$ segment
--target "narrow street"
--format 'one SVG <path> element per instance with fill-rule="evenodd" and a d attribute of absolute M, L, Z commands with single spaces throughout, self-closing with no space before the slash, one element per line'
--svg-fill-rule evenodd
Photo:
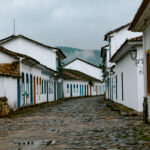
<path fill-rule="evenodd" d="M 103 99 L 99 97 L 93 98 L 79 98 L 63 102 L 57 105 L 53 106 L 44 107 L 35 111 L 28 113 L 20 114 L 10 118 L 6 118 L 0 119 L 0 150 L 46 150 L 53 150 L 66 149 L 70 150 L 79 149 L 81 150 L 86 149 L 94 150 L 107 149 L 115 150 L 120 149 L 126 150 L 127 149 L 131 150 L 133 149 L 137 150 L 138 149 L 146 150 L 150 149 L 150 126 L 142 124 L 142 117 L 128 117 L 120 116 L 117 112 L 111 111 L 109 107 L 107 107 Z"/>

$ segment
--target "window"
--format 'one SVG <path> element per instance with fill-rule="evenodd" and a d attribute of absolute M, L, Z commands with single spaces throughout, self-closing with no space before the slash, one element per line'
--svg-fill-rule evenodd
<path fill-rule="evenodd" d="M 150 96 L 150 50 L 147 51 L 147 57 L 146 55 L 147 61 L 147 95 Z"/>
<path fill-rule="evenodd" d="M 78 94 L 78 85 L 76 85 L 77 92 Z"/>
<path fill-rule="evenodd" d="M 26 87 L 26 92 L 29 93 L 29 77 L 27 73 L 26 74 L 26 84 L 27 82 Z"/>
<path fill-rule="evenodd" d="M 99 91 L 101 95 L 101 86 L 99 86 Z"/>
<path fill-rule="evenodd" d="M 69 84 L 67 84 L 67 93 L 69 93 Z"/>
<path fill-rule="evenodd" d="M 42 94 L 44 94 L 44 87 L 43 78 L 42 81 Z"/>
<path fill-rule="evenodd" d="M 22 71 L 22 83 L 24 83 L 24 73 Z"/>
<path fill-rule="evenodd" d="M 42 94 L 42 85 L 41 76 L 40 78 L 40 82 L 39 80 L 40 84 L 40 94 Z"/>
<path fill-rule="evenodd" d="M 74 94 L 75 92 L 75 84 L 73 85 L 74 89 Z"/>
<path fill-rule="evenodd" d="M 28 73 L 27 75 L 26 73 L 26 83 L 29 83 Z"/>
<path fill-rule="evenodd" d="M 51 94 L 51 85 L 49 80 L 48 82 L 49 94 Z"/>
<path fill-rule="evenodd" d="M 38 93 L 38 76 L 37 78 L 37 95 Z"/>
<path fill-rule="evenodd" d="M 123 72 L 121 73 L 121 77 L 122 89 L 122 102 L 124 99 L 124 87 L 123 76 Z"/>
<path fill-rule="evenodd" d="M 118 97 L 118 90 L 117 83 L 118 85 L 117 81 L 118 83 L 117 79 L 118 81 L 117 77 L 118 78 L 116 74 L 116 100 Z"/>
<path fill-rule="evenodd" d="M 46 79 L 44 82 L 44 94 L 46 94 Z"/>

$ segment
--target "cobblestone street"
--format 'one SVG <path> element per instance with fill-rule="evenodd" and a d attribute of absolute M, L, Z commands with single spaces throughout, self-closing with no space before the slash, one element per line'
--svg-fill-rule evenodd
<path fill-rule="evenodd" d="M 111 111 L 109 107 L 107 107 L 103 99 L 99 97 L 92 97 L 90 98 L 78 98 L 63 102 L 54 106 L 50 106 L 37 109 L 37 110 L 30 113 L 19 114 L 14 116 L 10 118 L 6 118 L 0 119 L 0 150 L 43 150 L 47 149 L 49 150 L 66 149 L 70 150 L 79 149 L 81 150 L 86 149 L 94 150 L 107 149 L 115 150 L 120 149 L 126 150 L 139 149 L 146 150 L 150 149 L 150 126 L 142 124 L 142 117 L 130 117 L 120 116 L 116 111 Z"/>

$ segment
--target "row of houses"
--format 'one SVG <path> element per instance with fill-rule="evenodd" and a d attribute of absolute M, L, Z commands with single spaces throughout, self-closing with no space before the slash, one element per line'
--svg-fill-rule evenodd
<path fill-rule="evenodd" d="M 141 5 L 136 14 L 132 22 L 120 27 L 105 34 L 104 39 L 108 44 L 101 48 L 101 57 L 103 57 L 103 74 L 105 85 L 105 93 L 106 99 L 108 99 L 124 105 L 133 109 L 141 113 L 144 109 L 144 115 L 146 122 L 150 122 L 150 64 L 150 20 L 150 0 L 143 0 Z"/>
<path fill-rule="evenodd" d="M 103 57 L 103 72 L 104 80 L 106 88 L 106 98 L 113 101 L 120 103 L 126 106 L 134 109 L 137 111 L 141 112 L 143 109 L 143 95 L 144 91 L 143 80 L 144 75 L 143 74 L 143 37 L 141 32 L 137 32 L 135 33 L 128 30 L 129 27 L 131 23 L 127 24 L 107 33 L 104 37 L 104 40 L 108 42 L 108 44 L 101 49 L 101 57 Z M 132 57 L 131 53 L 132 49 L 136 51 L 136 60 Z"/>
<path fill-rule="evenodd" d="M 64 66 L 63 65 L 63 61 L 66 57 L 60 49 L 46 45 L 22 35 L 13 35 L 11 36 L 0 40 L 0 97 L 7 97 L 9 107 L 15 109 L 24 106 L 39 104 L 40 103 L 54 101 L 66 97 L 92 96 L 104 94 L 104 89 L 102 81 L 101 72 L 100 68 L 90 63 L 80 59 L 76 59 Z M 93 75 L 93 70 L 99 74 Z"/>

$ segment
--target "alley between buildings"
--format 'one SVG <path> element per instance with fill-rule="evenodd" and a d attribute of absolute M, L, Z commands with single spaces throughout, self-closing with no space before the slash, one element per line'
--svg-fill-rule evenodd
<path fill-rule="evenodd" d="M 17 115 L 13 116 L 9 118 L 4 118 L 0 119 L 0 150 L 32 150 L 30 149 L 37 150 L 45 149 L 52 150 L 67 149 L 71 150 L 78 149 L 91 149 L 89 150 L 112 149 L 116 150 L 119 149 L 130 149 L 128 150 L 137 149 L 141 149 L 143 150 L 150 149 L 150 126 L 146 125 L 142 123 L 142 117 L 131 117 L 120 116 L 116 111 L 111 111 L 109 107 L 107 107 L 105 102 L 102 97 L 91 97 L 89 98 L 75 98 L 71 100 L 65 101 L 59 104 L 53 106 L 49 106 L 35 109 L 37 111 L 31 111 L 27 113 L 21 113 Z"/>

